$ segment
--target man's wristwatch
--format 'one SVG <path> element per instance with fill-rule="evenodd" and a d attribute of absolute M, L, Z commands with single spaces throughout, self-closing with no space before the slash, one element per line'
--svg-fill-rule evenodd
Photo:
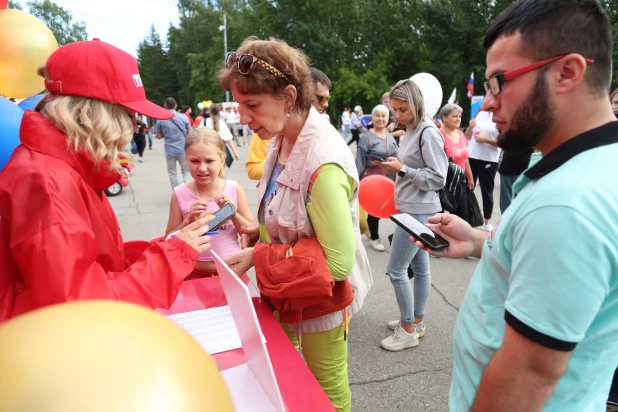
<path fill-rule="evenodd" d="M 403 166 L 402 166 L 401 170 L 398 172 L 397 173 L 398 176 L 405 177 L 406 175 L 405 169 L 405 165 Z"/>

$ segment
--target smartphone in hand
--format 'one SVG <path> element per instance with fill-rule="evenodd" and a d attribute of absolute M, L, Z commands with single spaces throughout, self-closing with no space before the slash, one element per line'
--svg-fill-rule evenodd
<path fill-rule="evenodd" d="M 211 232 L 214 232 L 227 222 L 233 217 L 235 216 L 236 212 L 234 207 L 231 203 L 227 203 L 220 209 L 213 214 L 215 219 L 209 222 L 208 221 L 209 231 L 207 234 Z"/>
<path fill-rule="evenodd" d="M 385 162 L 388 160 L 384 157 L 379 155 L 371 154 L 366 154 L 365 156 L 368 158 L 380 161 L 381 162 Z"/>
<path fill-rule="evenodd" d="M 399 214 L 391 215 L 391 220 L 401 227 L 418 240 L 429 249 L 436 250 L 442 249 L 451 246 L 449 242 L 412 216 L 406 213 Z"/>

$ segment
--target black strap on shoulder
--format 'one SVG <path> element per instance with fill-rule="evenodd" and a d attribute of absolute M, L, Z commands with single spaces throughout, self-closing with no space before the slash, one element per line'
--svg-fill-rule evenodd
<path fill-rule="evenodd" d="M 423 134 L 425 130 L 431 127 L 432 126 L 425 126 L 421 131 L 419 138 L 419 151 L 424 164 L 425 163 L 422 152 L 422 148 Z"/>

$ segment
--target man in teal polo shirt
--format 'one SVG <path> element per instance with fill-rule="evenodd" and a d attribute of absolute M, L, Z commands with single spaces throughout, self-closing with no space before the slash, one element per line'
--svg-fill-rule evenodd
<path fill-rule="evenodd" d="M 429 226 L 447 238 L 452 246 L 431 254 L 452 258 L 474 255 L 481 259 L 461 305 L 454 334 L 454 365 L 449 404 L 450 411 L 604 411 L 613 373 L 618 363 L 618 171 L 618 126 L 609 101 L 608 92 L 611 77 L 612 37 L 608 18 L 597 0 L 521 0 L 511 5 L 494 23 L 483 40 L 487 51 L 487 93 L 482 109 L 491 112 L 500 134 L 497 142 L 504 150 L 519 150 L 533 146 L 543 155 L 519 178 L 514 187 L 515 199 L 491 234 L 475 230 L 456 216 L 440 214 L 429 219 Z"/>

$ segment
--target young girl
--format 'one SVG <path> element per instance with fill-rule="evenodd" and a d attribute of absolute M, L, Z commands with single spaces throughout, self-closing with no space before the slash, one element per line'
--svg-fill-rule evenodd
<path fill-rule="evenodd" d="M 248 226 L 253 220 L 245 193 L 241 186 L 234 181 L 225 179 L 224 165 L 226 156 L 224 144 L 216 131 L 206 128 L 191 130 L 187 136 L 185 144 L 185 155 L 190 173 L 194 180 L 176 187 L 172 195 L 170 206 L 170 214 L 165 234 L 169 234 L 183 228 L 203 216 L 214 213 L 226 204 L 231 203 L 236 211 L 236 215 L 227 223 L 218 229 L 219 234 L 211 236 L 211 247 L 208 251 L 201 253 L 196 263 L 194 272 L 186 279 L 213 276 L 217 274 L 211 251 L 215 251 L 223 258 L 233 255 L 241 250 L 238 239 L 238 229 L 242 226 Z"/>
<path fill-rule="evenodd" d="M 199 128 L 204 127 L 215 130 L 219 135 L 225 144 L 229 148 L 229 152 L 233 155 L 236 160 L 239 160 L 239 155 L 237 151 L 232 132 L 229 129 L 226 123 L 220 119 L 220 108 L 216 105 L 212 105 L 209 112 L 211 117 L 206 118 L 200 123 Z"/>

